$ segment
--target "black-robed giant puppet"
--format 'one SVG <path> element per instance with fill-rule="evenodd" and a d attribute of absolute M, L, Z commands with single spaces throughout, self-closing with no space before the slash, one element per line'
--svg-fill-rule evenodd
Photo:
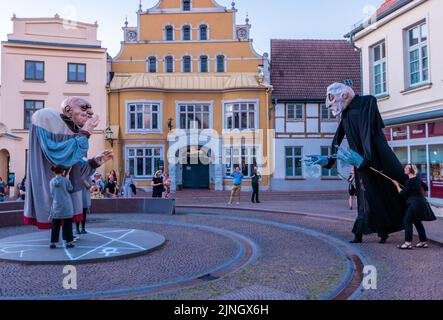
<path fill-rule="evenodd" d="M 362 161 L 358 161 L 359 165 L 356 169 L 356 178 L 358 193 L 358 217 L 355 223 L 353 231 L 355 238 L 352 242 L 362 242 L 362 235 L 377 232 L 381 239 L 381 243 L 385 242 L 389 234 L 404 230 L 403 221 L 406 209 L 406 202 L 398 193 L 391 181 L 373 170 L 377 170 L 402 184 L 406 184 L 407 178 L 400 162 L 388 144 L 383 132 L 384 124 L 379 112 L 376 98 L 372 96 L 360 96 L 355 94 L 352 88 L 340 83 L 334 83 L 328 89 L 327 106 L 335 116 L 340 116 L 341 120 L 332 144 L 332 154 L 337 154 L 337 148 L 346 136 L 351 149 L 363 157 Z M 307 164 L 319 165 L 330 169 L 336 162 L 335 157 L 310 156 Z"/>

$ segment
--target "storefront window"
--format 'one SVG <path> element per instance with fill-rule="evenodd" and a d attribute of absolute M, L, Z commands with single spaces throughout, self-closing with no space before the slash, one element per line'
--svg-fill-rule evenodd
<path fill-rule="evenodd" d="M 393 140 L 395 141 L 402 140 L 406 140 L 407 138 L 407 126 L 403 126 L 405 127 L 399 127 L 393 128 Z"/>
<path fill-rule="evenodd" d="M 406 147 L 396 147 L 398 148 L 393 148 L 394 152 L 402 165 L 404 165 L 408 164 L 408 148 Z"/>
<path fill-rule="evenodd" d="M 436 121 L 438 122 L 433 122 L 428 124 L 429 136 L 430 137 L 436 137 L 443 136 L 443 121 Z"/>
<path fill-rule="evenodd" d="M 411 149 L 411 163 L 417 166 L 418 172 L 418 177 L 425 183 L 427 183 L 427 176 L 428 172 L 427 167 L 427 161 L 426 146 L 412 146 Z"/>
<path fill-rule="evenodd" d="M 426 125 L 424 124 L 421 124 L 417 125 L 411 125 L 410 128 L 410 138 L 413 139 L 426 138 Z"/>
<path fill-rule="evenodd" d="M 391 129 L 392 128 L 384 128 L 383 130 L 383 134 L 384 133 L 387 140 L 387 141 L 391 141 L 392 140 Z"/>
<path fill-rule="evenodd" d="M 443 145 L 430 145 L 429 148 L 430 173 L 431 187 L 430 185 L 431 195 L 432 198 L 439 198 L 443 199 Z"/>

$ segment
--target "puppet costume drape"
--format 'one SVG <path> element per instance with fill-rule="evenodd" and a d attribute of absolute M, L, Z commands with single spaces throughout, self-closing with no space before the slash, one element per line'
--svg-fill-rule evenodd
<path fill-rule="evenodd" d="M 359 182 L 359 216 L 364 217 L 366 227 L 359 226 L 366 231 L 375 229 L 380 236 L 404 230 L 403 221 L 406 209 L 406 203 L 404 198 L 400 196 L 396 188 L 391 181 L 369 169 L 371 167 L 382 172 L 393 179 L 404 185 L 408 178 L 405 174 L 403 167 L 389 145 L 383 132 L 384 124 L 379 111 L 376 98 L 372 96 L 361 96 L 357 95 L 343 112 L 341 120 L 332 145 L 333 153 L 338 152 L 335 146 L 341 144 L 345 136 L 351 149 L 357 152 L 364 157 L 364 163 L 358 172 Z M 335 161 L 331 159 L 329 167 L 333 165 Z"/>
<path fill-rule="evenodd" d="M 49 109 L 44 109 L 35 113 L 32 118 L 29 141 L 29 151 L 26 186 L 27 194 L 25 201 L 24 220 L 25 224 L 35 225 L 40 229 L 51 229 L 49 218 L 52 201 L 49 184 L 54 175 L 50 168 L 59 165 L 72 168 L 70 174 L 70 180 L 74 189 L 71 195 L 74 211 L 74 222 L 82 220 L 83 206 L 82 190 L 83 186 L 82 179 L 94 174 L 95 170 L 99 167 L 95 160 L 85 160 L 89 146 L 89 133 L 83 131 L 69 119 L 55 110 Z"/>

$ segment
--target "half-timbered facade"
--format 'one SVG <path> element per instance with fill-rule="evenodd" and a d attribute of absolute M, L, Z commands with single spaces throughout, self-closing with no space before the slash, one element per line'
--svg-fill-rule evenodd
<path fill-rule="evenodd" d="M 275 170 L 271 185 L 273 190 L 300 190 L 343 189 L 344 185 L 340 176 L 348 176 L 349 168 L 340 167 L 330 170 L 315 168 L 307 168 L 303 163 L 302 159 L 308 155 L 330 155 L 330 146 L 338 125 L 338 120 L 330 113 L 325 104 L 327 87 L 334 82 L 346 82 L 352 85 L 358 94 L 360 90 L 360 69 L 359 54 L 346 41 L 336 40 L 272 40 L 271 47 L 271 59 L 272 63 L 271 82 L 274 88 L 273 95 L 273 103 L 275 107 Z"/>

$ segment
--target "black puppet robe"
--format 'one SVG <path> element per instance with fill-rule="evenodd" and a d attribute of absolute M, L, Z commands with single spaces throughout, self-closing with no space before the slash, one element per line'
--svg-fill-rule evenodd
<path fill-rule="evenodd" d="M 390 147 L 382 130 L 385 127 L 379 111 L 376 98 L 372 96 L 361 96 L 357 95 L 348 107 L 343 111 L 342 118 L 332 144 L 334 153 L 337 151 L 336 145 L 340 145 L 346 136 L 351 149 L 357 152 L 364 157 L 363 169 L 356 171 L 356 180 L 358 192 L 358 206 L 359 216 L 353 230 L 354 234 L 366 234 L 377 232 L 379 236 L 384 237 L 391 233 L 395 233 L 404 229 L 403 222 L 406 210 L 406 201 L 399 193 L 391 181 L 369 169 L 371 166 L 405 186 L 408 179 L 400 162 Z M 334 161 L 330 161 L 330 166 L 334 165 Z"/>

